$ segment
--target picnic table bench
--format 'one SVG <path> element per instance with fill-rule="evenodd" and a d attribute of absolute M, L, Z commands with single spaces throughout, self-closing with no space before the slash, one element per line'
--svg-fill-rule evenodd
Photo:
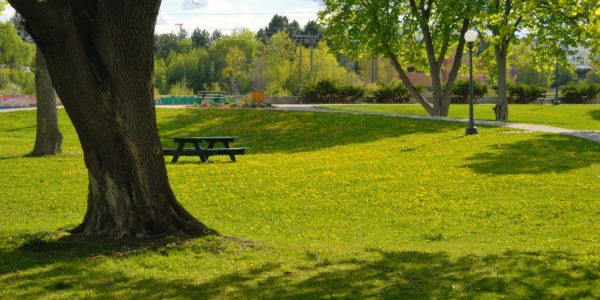
<path fill-rule="evenodd" d="M 224 92 L 216 91 L 199 91 L 197 95 L 196 96 L 197 99 L 199 99 L 199 103 L 203 103 L 201 102 L 205 100 L 211 100 L 209 101 L 213 104 L 219 104 L 223 102 L 227 102 L 227 99 Z"/>
<path fill-rule="evenodd" d="M 235 148 L 231 148 L 230 143 L 237 139 L 237 136 L 225 136 L 221 137 L 170 137 L 174 142 L 178 144 L 177 148 L 171 148 L 163 149 L 164 156 L 173 156 L 172 163 L 178 162 L 179 156 L 198 156 L 202 162 L 206 162 L 210 156 L 219 155 L 229 155 L 232 161 L 236 161 L 235 155 L 243 155 L 248 147 Z M 222 143 L 225 148 L 214 148 L 216 143 Z M 184 148 L 187 143 L 193 144 L 194 148 Z M 203 142 L 207 142 L 208 146 L 203 148 L 200 144 Z"/>

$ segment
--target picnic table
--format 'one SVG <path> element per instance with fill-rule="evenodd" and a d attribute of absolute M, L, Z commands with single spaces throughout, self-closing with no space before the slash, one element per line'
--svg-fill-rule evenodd
<path fill-rule="evenodd" d="M 198 156 L 202 162 L 206 162 L 210 156 L 219 155 L 229 155 L 232 161 L 236 161 L 235 155 L 243 155 L 248 147 L 232 148 L 229 144 L 239 137 L 235 136 L 223 136 L 221 137 L 170 137 L 174 142 L 178 144 L 177 148 L 171 148 L 163 149 L 164 156 L 173 156 L 172 163 L 178 162 L 179 156 Z M 216 143 L 222 143 L 225 148 L 214 148 Z M 193 144 L 194 148 L 184 148 L 187 143 Z M 203 141 L 208 143 L 207 147 L 202 147 L 201 144 Z"/>

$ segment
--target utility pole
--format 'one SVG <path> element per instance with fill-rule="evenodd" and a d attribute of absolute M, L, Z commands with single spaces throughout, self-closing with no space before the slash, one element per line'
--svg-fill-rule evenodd
<path fill-rule="evenodd" d="M 301 96 L 302 86 L 302 44 L 300 41 L 299 46 L 299 90 L 298 95 Z"/>
<path fill-rule="evenodd" d="M 181 23 L 178 23 L 174 25 L 179 26 L 179 30 L 180 36 L 183 31 L 183 25 L 185 24 Z"/>
<path fill-rule="evenodd" d="M 302 52 L 303 42 L 309 42 L 311 46 L 311 53 L 310 70 L 312 76 L 313 74 L 313 65 L 314 49 L 314 45 L 315 41 L 317 41 L 321 39 L 321 37 L 316 35 L 309 35 L 297 34 L 295 37 L 295 41 L 299 43 L 300 50 L 299 67 L 299 95 L 301 94 L 302 76 Z"/>

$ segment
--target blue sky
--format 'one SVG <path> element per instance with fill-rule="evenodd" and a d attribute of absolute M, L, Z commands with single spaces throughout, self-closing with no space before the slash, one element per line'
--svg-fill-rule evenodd
<path fill-rule="evenodd" d="M 227 0 L 163 0 L 156 28 L 157 33 L 174 32 L 180 30 L 176 23 L 182 23 L 184 28 L 190 33 L 196 28 L 205 29 L 212 32 L 215 28 L 229 34 L 233 29 L 246 28 L 255 31 L 266 26 L 274 14 L 286 15 L 290 20 L 296 19 L 302 27 L 310 20 L 316 20 L 321 1 L 315 0 L 271 0 L 261 1 Z"/>
<path fill-rule="evenodd" d="M 162 0 L 161 11 L 157 20 L 156 33 L 179 32 L 179 26 L 175 24 L 181 23 L 190 34 L 195 28 L 205 29 L 211 32 L 215 29 L 219 30 L 228 35 L 233 29 L 246 28 L 255 31 L 266 26 L 274 14 L 286 15 L 290 20 L 297 20 L 302 27 L 307 21 L 316 19 L 320 4 L 320 0 L 268 0 L 264 1 L 224 0 Z M 11 17 L 15 10 L 7 6 L 0 20 L 5 21 Z"/>

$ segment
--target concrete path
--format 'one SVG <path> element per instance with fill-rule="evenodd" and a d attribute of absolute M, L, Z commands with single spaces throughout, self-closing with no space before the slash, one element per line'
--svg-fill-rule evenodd
<path fill-rule="evenodd" d="M 523 124 L 495 121 L 479 120 L 475 120 L 475 125 L 501 126 L 529 131 L 540 132 L 555 133 L 575 136 L 588 139 L 600 143 L 600 130 L 576 130 L 540 125 Z M 376 115 L 397 117 L 430 120 L 438 120 L 454 122 L 468 123 L 468 119 L 442 117 L 422 116 L 399 114 L 365 112 L 323 109 L 316 108 L 306 104 L 276 104 L 273 109 L 278 110 L 308 111 L 315 112 L 343 113 L 352 114 L 359 114 Z"/>
<path fill-rule="evenodd" d="M 542 132 L 555 133 L 575 136 L 591 140 L 600 143 L 600 130 L 574 130 L 548 126 L 542 125 L 537 125 L 513 123 L 495 121 L 479 120 L 475 120 L 475 123 L 479 125 L 500 126 L 524 130 L 527 131 Z M 469 119 L 442 117 L 422 116 L 398 114 L 363 112 L 352 111 L 334 110 L 316 108 L 308 104 L 276 104 L 270 109 L 277 110 L 308 111 L 313 112 L 343 113 L 350 114 L 359 114 L 376 115 L 397 117 L 430 120 L 439 120 L 453 122 L 467 123 Z M 34 107 L 32 108 L 22 108 L 0 109 L 0 113 L 24 110 L 30 110 L 37 109 Z M 156 107 L 171 108 L 185 108 L 190 106 L 182 105 L 161 105 Z"/>
<path fill-rule="evenodd" d="M 12 108 L 0 109 L 0 113 L 11 112 L 25 110 L 33 110 L 37 109 L 34 107 L 28 107 L 30 108 Z"/>

